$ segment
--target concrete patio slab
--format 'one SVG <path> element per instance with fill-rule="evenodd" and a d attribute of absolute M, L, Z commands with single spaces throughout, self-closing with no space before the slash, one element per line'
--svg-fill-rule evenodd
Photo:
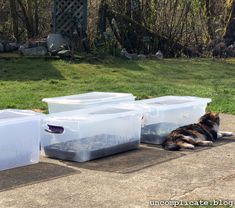
<path fill-rule="evenodd" d="M 0 207 L 25 208 L 35 207 L 52 208 L 67 208 L 112 207 L 135 208 L 149 207 L 150 200 L 211 200 L 215 199 L 230 200 L 235 200 L 235 138 L 230 138 L 217 143 L 213 148 L 201 148 L 195 151 L 182 151 L 174 153 L 170 153 L 163 150 L 159 147 L 149 146 L 142 146 L 140 150 L 126 153 L 122 155 L 118 155 L 104 159 L 97 160 L 82 164 L 73 163 L 43 158 L 41 163 L 31 166 L 0 172 Z M 227 115 L 222 115 L 222 130 L 235 131 L 235 116 Z"/>

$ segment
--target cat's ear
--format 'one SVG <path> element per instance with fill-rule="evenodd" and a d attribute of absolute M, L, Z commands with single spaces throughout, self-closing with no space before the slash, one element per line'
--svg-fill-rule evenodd
<path fill-rule="evenodd" d="M 221 114 L 218 112 L 219 113 L 214 113 L 214 116 L 217 117 Z"/>
<path fill-rule="evenodd" d="M 207 114 L 208 114 L 212 113 L 210 109 L 208 109 L 206 113 Z"/>

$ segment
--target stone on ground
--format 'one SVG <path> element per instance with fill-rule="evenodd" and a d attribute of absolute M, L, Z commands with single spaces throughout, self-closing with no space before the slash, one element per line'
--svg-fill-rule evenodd
<path fill-rule="evenodd" d="M 42 46 L 38 47 L 30 48 L 27 48 L 21 49 L 22 54 L 25 56 L 45 56 L 47 53 L 48 52 L 46 48 Z"/>
<path fill-rule="evenodd" d="M 61 34 L 52 34 L 48 35 L 47 41 L 47 45 L 49 52 L 53 52 L 57 51 L 58 53 L 58 51 L 66 49 L 68 44 L 66 40 L 63 38 Z"/>

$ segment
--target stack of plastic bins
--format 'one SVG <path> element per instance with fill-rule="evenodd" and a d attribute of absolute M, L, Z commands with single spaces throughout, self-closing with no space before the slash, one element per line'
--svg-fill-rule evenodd
<path fill-rule="evenodd" d="M 143 117 L 143 123 L 141 133 L 141 143 L 158 144 L 162 144 L 165 140 L 167 135 L 173 130 L 181 126 L 196 123 L 202 115 L 204 115 L 206 110 L 207 104 L 211 102 L 211 99 L 194 97 L 172 96 L 161 97 L 157 98 L 138 101 L 135 102 L 136 104 L 141 105 L 146 109 L 146 105 L 149 110 L 144 112 Z"/>
<path fill-rule="evenodd" d="M 12 168 L 38 163 L 39 161 L 40 131 L 40 127 L 41 115 L 31 111 L 11 110 L 1 110 L 0 113 L 0 171 Z"/>
<path fill-rule="evenodd" d="M 45 129 L 45 134 L 42 138 L 42 154 L 54 158 L 79 162 L 83 162 L 135 149 L 139 147 L 140 141 L 141 123 L 142 115 L 138 110 L 134 110 L 123 107 L 119 104 L 114 106 L 104 106 L 74 111 L 70 111 L 48 115 L 43 121 L 43 125 Z M 47 136 L 51 134 L 51 137 Z"/>
<path fill-rule="evenodd" d="M 130 102 L 135 100 L 135 98 L 132 94 L 124 93 L 119 93 L 99 92 L 90 92 L 92 93 L 88 93 L 76 95 L 62 97 L 50 98 L 43 99 L 43 101 L 48 103 L 49 111 L 49 113 L 54 113 L 68 111 L 77 110 L 107 104 L 114 104 L 126 102 Z"/>

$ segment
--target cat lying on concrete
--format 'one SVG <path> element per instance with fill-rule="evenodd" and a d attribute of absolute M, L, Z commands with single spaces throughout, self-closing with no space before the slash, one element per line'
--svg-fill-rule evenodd
<path fill-rule="evenodd" d="M 167 150 L 175 151 L 181 149 L 181 148 L 188 149 L 194 149 L 196 145 L 197 146 L 210 146 L 214 143 L 213 142 L 220 138 L 225 137 L 229 137 L 235 135 L 231 132 L 223 132 L 219 131 L 220 119 L 219 114 L 217 113 L 213 113 L 209 112 L 200 118 L 198 123 L 185 126 L 179 128 L 171 132 L 168 136 L 166 140 L 163 144 L 163 147 Z"/>

